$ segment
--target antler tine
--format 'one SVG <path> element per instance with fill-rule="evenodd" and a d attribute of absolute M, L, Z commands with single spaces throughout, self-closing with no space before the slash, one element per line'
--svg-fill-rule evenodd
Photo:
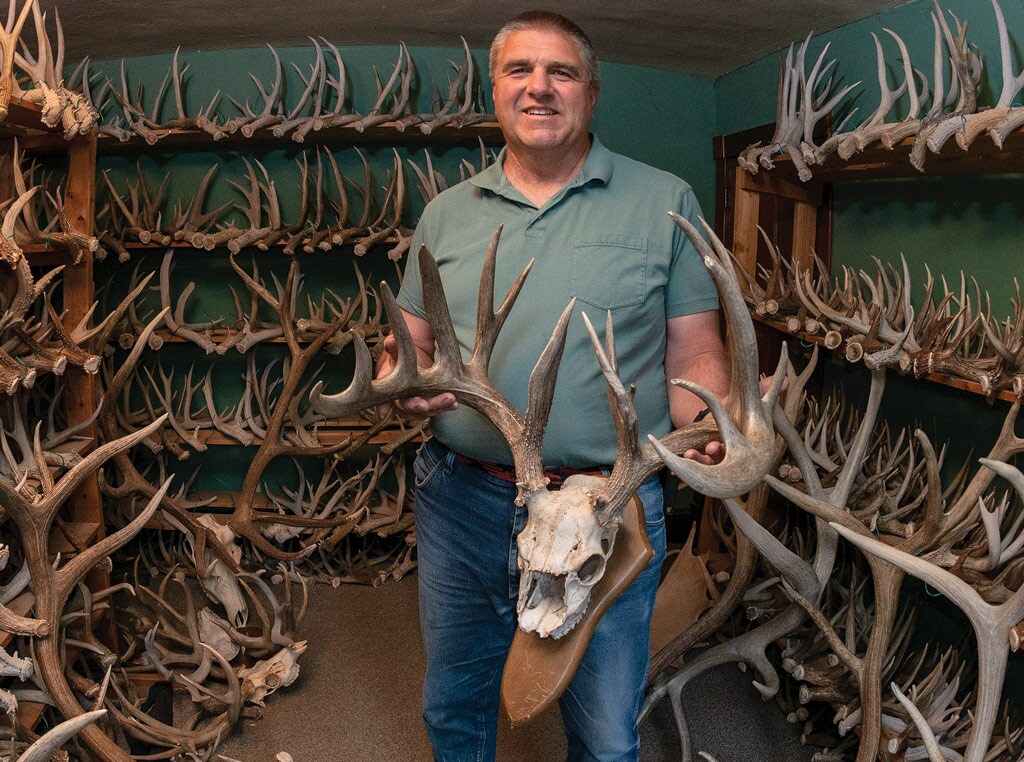
<path fill-rule="evenodd" d="M 272 133 L 275 137 L 283 137 L 288 130 L 302 122 L 308 118 L 300 116 L 315 87 L 323 83 L 322 72 L 325 66 L 325 62 L 322 47 L 312 38 L 308 38 L 313 42 L 316 52 L 315 62 L 311 66 L 311 71 L 308 79 L 304 76 L 300 67 L 292 62 L 293 69 L 306 86 L 294 107 L 282 122 L 273 128 Z M 319 93 L 317 99 L 317 108 L 319 108 Z"/>
<path fill-rule="evenodd" d="M 997 606 L 987 604 L 971 586 L 951 573 L 922 559 L 887 545 L 871 537 L 863 536 L 837 523 L 831 523 L 833 528 L 863 552 L 877 557 L 928 583 L 940 591 L 966 614 L 974 630 L 978 642 L 979 698 L 974 725 L 964 757 L 968 762 L 982 762 L 996 719 L 999 690 L 993 693 L 992 688 L 1002 684 L 1006 668 L 1009 631 L 1024 614 L 1024 588 L 1016 592 L 1005 602 Z"/>
<path fill-rule="evenodd" d="M 322 381 L 317 382 L 310 392 L 310 404 L 315 411 L 329 417 L 337 417 L 382 402 L 386 402 L 405 394 L 407 390 L 414 388 L 418 377 L 416 350 L 411 335 L 391 290 L 387 283 L 382 283 L 382 296 L 397 349 L 397 358 L 395 366 L 389 376 L 380 380 L 373 380 L 373 360 L 363 338 L 358 331 L 350 331 L 355 352 L 355 369 L 349 387 L 340 393 L 326 396 L 321 394 Z"/>
<path fill-rule="evenodd" d="M 528 403 L 525 424 L 522 436 L 511 442 L 519 489 L 517 504 L 525 504 L 525 493 L 542 489 L 548 482 L 543 473 L 540 444 L 552 405 L 558 370 L 565 344 L 568 326 L 575 304 L 574 297 L 563 311 L 552 333 L 531 374 L 528 386 Z"/>
<path fill-rule="evenodd" d="M 64 744 L 87 727 L 107 714 L 107 709 L 98 709 L 93 711 L 83 713 L 64 721 L 37 739 L 18 759 L 24 762 L 43 762 L 52 758 L 56 755 Z"/>
<path fill-rule="evenodd" d="M 359 333 L 353 333 L 356 356 L 356 369 L 352 383 L 342 393 L 326 396 L 321 394 L 321 382 L 310 393 L 311 404 L 317 412 L 332 417 L 411 395 L 452 392 L 458 400 L 486 415 L 511 443 L 520 478 L 534 467 L 522 453 L 516 454 L 520 442 L 525 449 L 524 430 L 527 422 L 485 377 L 491 349 L 526 276 L 525 272 L 515 281 L 498 311 L 492 315 L 494 266 L 493 261 L 498 239 L 496 234 L 489 248 L 481 284 L 479 313 L 483 321 L 477 328 L 476 346 L 470 363 L 464 365 L 458 340 L 455 334 L 436 263 L 426 247 L 421 248 L 419 255 L 425 309 L 435 337 L 436 359 L 430 368 L 417 369 L 415 346 L 390 288 L 382 283 L 382 297 L 397 345 L 398 359 L 395 367 L 387 377 L 372 381 L 372 360 Z M 553 371 L 571 310 L 566 311 L 555 330 L 531 377 L 531 391 L 536 387 L 538 396 L 549 382 L 553 386 Z M 531 432 L 542 432 L 544 426 L 538 409 L 545 403 L 532 392 Z M 524 480 L 525 484 L 534 485 L 533 478 Z"/>
<path fill-rule="evenodd" d="M 488 367 L 495 341 L 533 265 L 533 259 L 529 262 L 510 288 L 504 300 L 495 313 L 493 309 L 494 287 L 497 248 L 503 228 L 499 226 L 490 242 L 485 256 L 478 301 L 477 322 L 477 335 L 473 354 L 467 366 L 485 375 Z"/>
<path fill-rule="evenodd" d="M 420 248 L 418 256 L 423 287 L 423 300 L 427 318 L 433 328 L 437 363 L 455 368 L 462 364 L 458 340 L 455 334 L 443 287 L 436 263 L 426 246 Z M 384 291 L 384 296 L 389 315 L 393 314 L 392 297 L 389 291 Z"/>
<path fill-rule="evenodd" d="M 0 30 L 0 49 L 3 55 L 2 73 L 0 71 L 0 118 L 6 118 L 12 93 L 12 86 L 17 87 L 13 72 L 18 39 L 33 3 L 26 1 L 15 23 L 14 21 L 14 3 L 9 8 L 8 21 L 4 28 Z"/>
<path fill-rule="evenodd" d="M 747 357 L 756 356 L 756 338 L 753 332 L 753 324 L 740 319 L 748 313 L 737 283 L 732 265 L 732 255 L 716 235 L 711 227 L 701 218 L 701 223 L 711 240 L 715 255 L 714 268 L 707 256 L 711 252 L 700 236 L 686 220 L 675 215 L 671 215 L 676 221 L 685 223 L 705 248 L 697 247 L 718 287 L 720 301 L 727 323 L 730 327 L 727 337 L 731 358 L 735 360 L 743 352 L 751 352 Z M 733 362 L 733 371 L 730 375 L 730 399 L 739 399 L 754 407 L 758 396 L 758 371 L 756 364 Z M 768 411 L 773 407 L 781 391 L 781 376 L 785 375 L 788 364 L 784 349 L 775 374 L 775 381 L 763 401 Z M 753 390 L 752 398 L 744 399 L 742 395 Z M 684 227 L 687 234 L 693 240 L 690 232 Z"/>
<path fill-rule="evenodd" d="M 601 344 L 586 313 L 582 313 L 584 323 L 608 387 L 609 402 L 616 431 L 619 455 L 611 475 L 610 483 L 624 482 L 633 470 L 633 462 L 641 457 L 637 414 L 633 403 L 634 387 L 627 389 L 617 374 L 617 358 L 615 352 L 611 314 L 609 310 L 606 320 L 606 347 L 602 348 Z M 622 459 L 622 467 L 618 461 Z"/>
<path fill-rule="evenodd" d="M 802 119 L 803 129 L 803 141 L 811 147 L 815 147 L 814 138 L 814 131 L 817 124 L 823 116 L 831 112 L 836 105 L 850 92 L 860 85 L 860 81 L 844 87 L 834 94 L 830 94 L 830 84 L 826 84 L 820 95 L 820 101 L 816 108 L 814 94 L 822 79 L 831 67 L 836 63 L 836 59 L 831 60 L 823 66 L 824 60 L 831 43 L 827 43 L 820 53 L 809 76 L 801 69 L 800 76 L 804 90 Z"/>
<path fill-rule="evenodd" d="M 691 382 L 676 380 L 672 382 L 698 395 L 710 409 L 726 447 L 726 456 L 721 463 L 711 466 L 680 458 L 674 454 L 694 446 L 693 441 L 706 441 L 713 428 L 691 425 L 672 433 L 662 441 L 649 437 L 658 455 L 680 478 L 704 494 L 714 497 L 729 497 L 744 493 L 756 484 L 767 470 L 774 453 L 774 433 L 770 413 L 779 395 L 788 360 L 785 348 L 781 353 L 771 388 L 762 400 L 759 393 L 758 370 L 750 358 L 757 357 L 756 340 L 752 323 L 733 271 L 728 252 L 705 221 L 700 221 L 715 248 L 708 244 L 693 225 L 677 214 L 669 214 L 687 236 L 702 258 L 718 290 L 722 309 L 730 329 L 727 338 L 728 353 L 732 363 L 729 403 L 739 425 L 730 417 L 725 405 L 713 393 Z"/>
<path fill-rule="evenodd" d="M 627 392 L 614 370 L 614 360 L 602 350 L 590 325 L 591 339 L 617 409 L 613 414 L 618 436 L 628 447 L 621 447 L 611 477 L 598 502 L 605 517 L 615 516 L 620 501 L 614 496 L 631 494 L 640 481 L 659 466 L 659 457 L 671 467 L 680 462 L 679 476 L 706 494 L 732 496 L 747 491 L 759 478 L 756 474 L 767 470 L 774 448 L 772 444 L 774 433 L 767 412 L 774 407 L 786 370 L 786 355 L 783 351 L 772 388 L 763 400 L 758 397 L 757 370 L 748 363 L 756 345 L 752 325 L 728 253 L 704 222 L 705 228 L 715 244 L 714 251 L 688 221 L 670 214 L 700 253 L 716 284 L 730 326 L 729 347 L 735 370 L 731 381 L 730 406 L 735 408 L 740 425 L 734 423 L 719 400 L 700 386 L 681 384 L 703 398 L 712 410 L 719 425 L 717 435 L 713 424 L 694 424 L 672 433 L 661 442 L 651 437 L 651 445 L 629 451 L 628 443 L 634 436 L 630 430 L 635 424 L 631 392 Z M 727 459 L 717 466 L 709 467 L 677 458 L 674 453 L 705 444 L 718 435 L 726 441 Z M 609 335 L 608 348 L 613 358 L 613 337 Z"/>

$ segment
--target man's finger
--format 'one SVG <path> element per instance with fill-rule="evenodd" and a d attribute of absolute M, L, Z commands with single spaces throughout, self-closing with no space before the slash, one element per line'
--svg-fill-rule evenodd
<path fill-rule="evenodd" d="M 683 457 L 704 465 L 713 465 L 714 461 L 708 456 L 696 449 L 690 449 L 683 452 Z"/>
<path fill-rule="evenodd" d="M 443 393 L 430 398 L 418 397 L 411 397 L 399 400 L 396 403 L 399 412 L 407 417 L 421 419 L 458 408 L 458 404 L 453 393 Z"/>
<path fill-rule="evenodd" d="M 432 404 L 436 405 L 440 409 L 447 411 L 458 409 L 458 403 L 453 393 L 444 393 L 439 395 L 431 400 Z"/>
<path fill-rule="evenodd" d="M 398 405 L 404 411 L 417 414 L 422 414 L 428 412 L 428 405 L 425 399 L 421 397 L 409 397 L 398 401 Z"/>

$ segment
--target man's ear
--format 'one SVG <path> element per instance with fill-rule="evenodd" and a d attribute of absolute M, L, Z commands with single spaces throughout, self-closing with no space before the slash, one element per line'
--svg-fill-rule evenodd
<path fill-rule="evenodd" d="M 590 94 L 592 107 L 596 106 L 596 102 L 597 102 L 600 91 L 600 82 L 591 82 L 590 87 Z"/>

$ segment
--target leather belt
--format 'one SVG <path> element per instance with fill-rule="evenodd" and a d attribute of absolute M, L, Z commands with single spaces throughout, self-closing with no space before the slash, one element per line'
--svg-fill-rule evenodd
<path fill-rule="evenodd" d="M 495 477 L 514 484 L 517 480 L 514 467 L 509 465 L 480 460 L 455 452 L 455 459 L 460 462 L 477 468 Z M 564 467 L 545 469 L 544 474 L 549 480 L 549 486 L 558 487 L 570 476 L 580 474 L 584 475 L 601 476 L 605 475 L 605 470 L 600 466 L 589 466 L 581 468 L 572 468 Z"/>

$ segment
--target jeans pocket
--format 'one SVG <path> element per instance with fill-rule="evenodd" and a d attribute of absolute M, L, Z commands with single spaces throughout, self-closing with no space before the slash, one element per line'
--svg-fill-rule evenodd
<path fill-rule="evenodd" d="M 660 480 L 656 474 L 648 478 L 638 489 L 636 493 L 643 505 L 647 527 L 649 531 L 664 525 L 665 521 L 664 510 L 664 491 Z"/>
<path fill-rule="evenodd" d="M 413 463 L 414 483 L 416 488 L 420 489 L 429 484 L 441 469 L 446 459 L 446 451 L 444 446 L 429 439 L 419 450 Z"/>

